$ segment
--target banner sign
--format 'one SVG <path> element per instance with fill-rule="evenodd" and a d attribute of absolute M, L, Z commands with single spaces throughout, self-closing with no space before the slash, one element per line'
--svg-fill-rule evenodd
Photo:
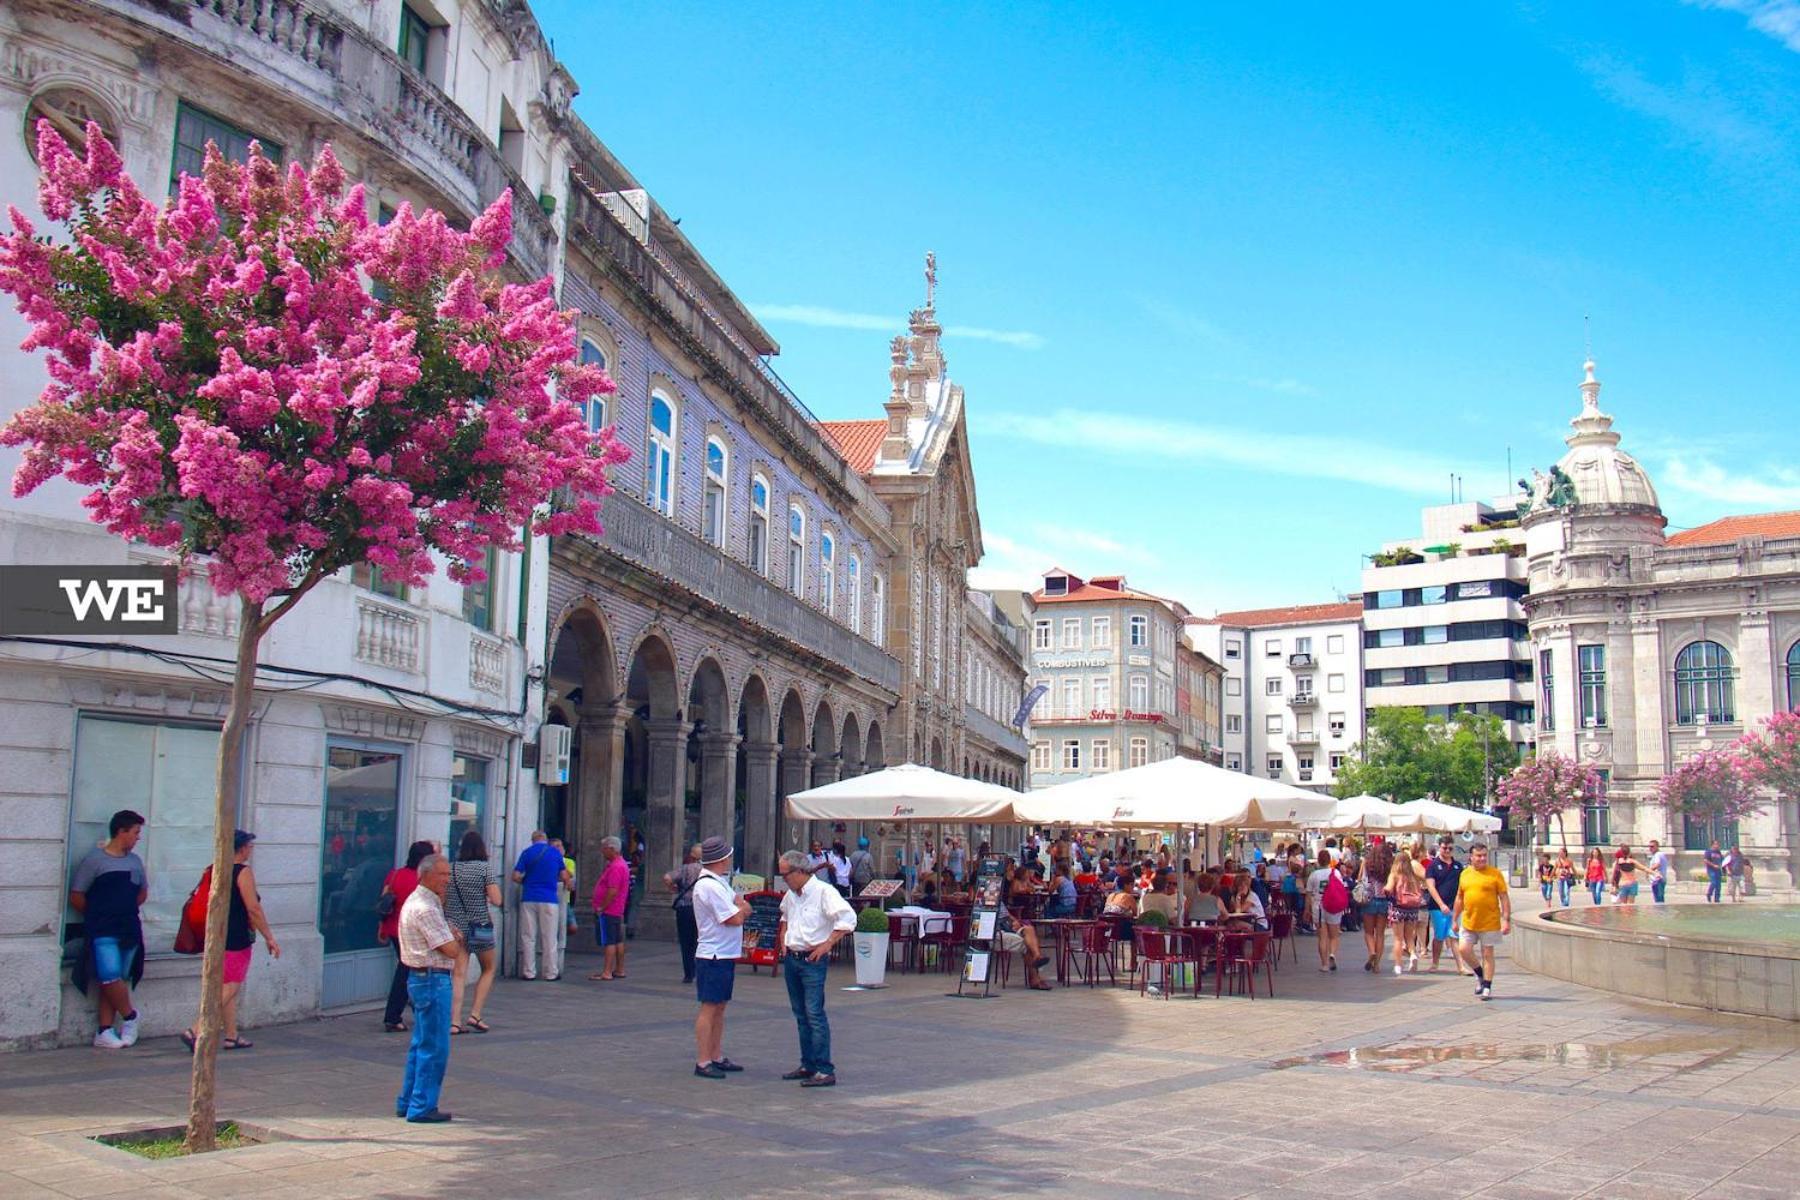
<path fill-rule="evenodd" d="M 1048 684 L 1038 684 L 1025 697 L 1011 725 L 1021 729 L 1028 719 L 1033 708 L 1049 690 Z"/>

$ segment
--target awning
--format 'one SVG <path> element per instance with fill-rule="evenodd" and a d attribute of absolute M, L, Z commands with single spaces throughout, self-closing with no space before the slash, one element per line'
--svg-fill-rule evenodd
<path fill-rule="evenodd" d="M 908 763 L 794 793 L 786 798 L 786 816 L 796 820 L 911 822 L 956 822 L 1013 823 L 1015 805 L 1023 795 L 999 785 L 955 776 L 920 765 Z"/>
<path fill-rule="evenodd" d="M 1331 797 L 1186 758 L 1173 758 L 1124 771 L 1106 773 L 1021 795 L 1016 806 L 1018 819 L 1024 823 L 1084 828 L 1174 828 L 1186 825 L 1249 829 L 1320 827 L 1330 819 L 1336 803 Z"/>

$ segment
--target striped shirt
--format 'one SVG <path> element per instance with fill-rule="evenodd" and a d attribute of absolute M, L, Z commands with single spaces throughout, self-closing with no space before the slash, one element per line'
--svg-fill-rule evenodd
<path fill-rule="evenodd" d="M 451 969 L 455 964 L 454 959 L 436 950 L 437 946 L 453 941 L 454 937 L 439 897 L 427 887 L 418 886 L 402 906 L 398 931 L 401 959 L 407 967 Z"/>

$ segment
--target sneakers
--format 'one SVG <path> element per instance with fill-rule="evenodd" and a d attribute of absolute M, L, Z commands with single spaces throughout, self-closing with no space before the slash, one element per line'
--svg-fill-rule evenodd
<path fill-rule="evenodd" d="M 817 1073 L 806 1067 L 801 1067 L 783 1074 L 779 1077 L 785 1081 L 803 1081 L 811 1078 Z"/>
<path fill-rule="evenodd" d="M 1484 1001 L 1492 1000 L 1493 992 L 1491 983 L 1484 983 L 1477 993 L 1479 998 Z"/>
<path fill-rule="evenodd" d="M 110 1028 L 97 1032 L 92 1043 L 94 1047 L 103 1049 L 116 1050 L 124 1048 L 126 1044 L 114 1029 Z"/>
<path fill-rule="evenodd" d="M 451 1113 L 434 1108 L 418 1116 L 411 1116 L 405 1119 L 410 1123 L 432 1124 L 449 1122 L 453 1119 Z"/>
<path fill-rule="evenodd" d="M 722 1058 L 714 1061 L 711 1065 L 720 1070 L 726 1072 L 740 1072 L 744 1070 L 742 1066 L 734 1062 L 728 1058 Z"/>
<path fill-rule="evenodd" d="M 1481 971 L 1477 968 L 1473 973 L 1477 981 L 1475 993 L 1478 998 L 1482 996 L 1488 985 Z"/>
<path fill-rule="evenodd" d="M 713 1063 L 703 1065 L 696 1065 L 694 1069 L 694 1076 L 711 1079 L 721 1079 L 726 1078 L 726 1072 Z"/>
<path fill-rule="evenodd" d="M 1393 966 L 1393 973 L 1397 976 L 1402 976 L 1405 972 L 1405 968 L 1402 962 L 1396 961 Z"/>
<path fill-rule="evenodd" d="M 801 1087 L 807 1088 L 835 1086 L 836 1082 L 835 1074 L 818 1073 L 801 1082 Z"/>
<path fill-rule="evenodd" d="M 119 1039 L 124 1047 L 131 1047 L 138 1041 L 141 1016 L 140 1012 L 134 1009 L 131 1015 L 122 1019 L 119 1031 Z"/>

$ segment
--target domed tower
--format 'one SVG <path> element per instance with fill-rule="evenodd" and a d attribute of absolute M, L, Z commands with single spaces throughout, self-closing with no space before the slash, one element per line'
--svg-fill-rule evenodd
<path fill-rule="evenodd" d="M 1565 440 L 1569 448 L 1547 475 L 1535 471 L 1522 520 L 1531 567 L 1531 589 L 1536 592 L 1582 580 L 1592 582 L 1627 574 L 1635 546 L 1640 554 L 1664 544 L 1665 519 L 1649 477 L 1638 462 L 1619 448 L 1620 436 L 1613 428 L 1613 418 L 1599 409 L 1600 384 L 1592 359 L 1585 362 L 1581 412 L 1570 421 L 1573 431 Z"/>

